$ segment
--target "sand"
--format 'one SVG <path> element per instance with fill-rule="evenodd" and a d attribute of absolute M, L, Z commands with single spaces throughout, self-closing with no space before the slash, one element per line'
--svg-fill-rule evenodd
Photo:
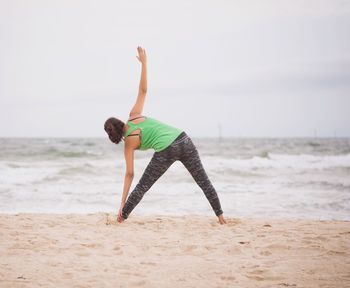
<path fill-rule="evenodd" d="M 226 217 L 227 225 L 219 225 L 216 217 L 194 216 L 144 216 L 132 215 L 122 223 L 117 223 L 115 215 L 98 213 L 96 214 L 18 214 L 14 215 L 0 214 L 0 287 L 246 287 L 350 287 L 350 221 L 324 221 L 273 219 L 239 219 Z"/>

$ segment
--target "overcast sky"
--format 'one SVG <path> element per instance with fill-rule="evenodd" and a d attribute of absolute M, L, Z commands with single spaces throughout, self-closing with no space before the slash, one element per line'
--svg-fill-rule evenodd
<path fill-rule="evenodd" d="M 258 137 L 329 136 L 350 136 L 350 1 L 298 0 L 186 1 L 26 1 L 0 0 L 0 137 L 72 137 L 106 136 L 103 127 L 104 121 L 111 116 L 126 120 L 136 98 L 140 76 L 140 64 L 136 58 L 138 45 L 145 47 L 148 58 L 148 92 L 143 115 L 155 118 L 184 130 L 191 136 L 218 136 L 218 126 L 221 125 L 223 137 Z"/>

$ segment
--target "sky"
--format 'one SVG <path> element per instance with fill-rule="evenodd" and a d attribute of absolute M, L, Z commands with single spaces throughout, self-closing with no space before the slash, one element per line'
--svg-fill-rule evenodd
<path fill-rule="evenodd" d="M 152 0 L 144 1 L 32 1 L 0 0 L 0 137 L 106 137 L 103 126 L 105 120 L 112 116 L 126 121 L 137 96 L 141 67 L 137 59 L 137 46 L 145 47 L 148 59 L 148 91 L 143 114 L 182 129 L 193 137 L 219 137 L 226 137 L 350 137 L 350 1 L 326 0 L 270 0 L 156 1 Z"/>

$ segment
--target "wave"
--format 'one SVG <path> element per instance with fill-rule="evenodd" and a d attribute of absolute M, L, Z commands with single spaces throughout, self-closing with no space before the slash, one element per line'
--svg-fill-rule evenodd
<path fill-rule="evenodd" d="M 90 149 L 88 150 L 70 150 L 66 149 L 62 150 L 58 148 L 53 147 L 49 147 L 49 148 L 33 150 L 25 150 L 11 151 L 11 153 L 5 154 L 0 155 L 0 160 L 10 160 L 14 161 L 23 160 L 29 160 L 33 161 L 44 160 L 58 160 L 61 158 L 97 158 L 103 156 L 103 152 L 97 150 L 95 151 Z"/>
<path fill-rule="evenodd" d="M 7 166 L 11 168 L 14 168 L 15 169 L 24 167 L 25 166 L 14 163 L 8 163 Z"/>
<path fill-rule="evenodd" d="M 317 147 L 321 146 L 321 143 L 315 142 L 307 142 L 308 145 L 312 147 Z"/>
<path fill-rule="evenodd" d="M 269 152 L 268 151 L 264 151 L 260 153 L 259 157 L 264 158 L 270 158 Z"/>
<path fill-rule="evenodd" d="M 350 191 L 350 182 L 346 181 L 343 181 L 346 183 L 338 182 L 341 180 L 337 179 L 337 180 L 332 179 L 312 180 L 300 180 L 300 178 L 298 182 L 295 182 L 295 181 L 288 183 L 288 187 L 299 188 L 309 189 L 307 188 L 319 189 L 319 188 L 331 191 L 343 191 L 345 192 Z"/>
<path fill-rule="evenodd" d="M 67 176 L 78 174 L 91 175 L 95 175 L 97 174 L 94 166 L 93 166 L 89 164 L 86 164 L 82 165 L 64 168 L 62 169 L 57 173 L 58 175 Z"/>
<path fill-rule="evenodd" d="M 50 147 L 38 155 L 39 156 L 45 157 L 46 156 L 50 156 L 56 158 L 61 158 L 59 157 L 68 158 L 79 158 L 95 156 L 100 156 L 103 154 L 100 152 L 98 152 L 90 150 L 77 151 L 71 150 L 61 150 L 54 147 Z"/>
<path fill-rule="evenodd" d="M 344 171 L 350 169 L 350 154 L 344 155 L 325 155 L 321 156 L 317 155 L 310 155 L 304 154 L 298 155 L 278 154 L 266 153 L 261 156 L 254 156 L 250 158 L 243 159 L 235 158 L 203 157 L 203 160 L 211 170 L 219 169 L 222 167 L 229 167 L 235 170 L 266 169 L 291 169 L 303 171 L 304 170 L 310 170 L 314 169 L 319 170 L 339 168 L 343 168 Z"/>

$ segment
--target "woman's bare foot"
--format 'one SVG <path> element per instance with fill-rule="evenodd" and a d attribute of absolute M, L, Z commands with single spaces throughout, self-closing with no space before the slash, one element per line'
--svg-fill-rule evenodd
<path fill-rule="evenodd" d="M 223 214 L 222 214 L 218 216 L 219 222 L 222 226 L 222 224 L 227 224 L 225 218 L 224 220 Z"/>

